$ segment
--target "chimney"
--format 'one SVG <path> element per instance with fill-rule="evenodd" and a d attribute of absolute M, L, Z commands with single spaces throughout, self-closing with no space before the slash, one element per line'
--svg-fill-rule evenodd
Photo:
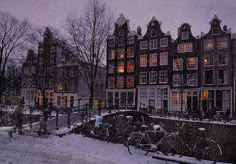
<path fill-rule="evenodd" d="M 141 31 L 141 27 L 139 25 L 137 29 L 137 34 L 140 35 L 142 35 Z"/>

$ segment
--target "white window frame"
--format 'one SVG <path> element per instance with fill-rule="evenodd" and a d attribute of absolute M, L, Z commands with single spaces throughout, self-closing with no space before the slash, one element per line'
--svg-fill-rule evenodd
<path fill-rule="evenodd" d="M 141 55 L 140 56 L 140 61 L 139 66 L 142 67 L 147 67 L 147 54 L 143 54 Z M 142 59 L 141 61 L 142 58 L 146 58 L 146 64 L 141 63 Z"/>
<path fill-rule="evenodd" d="M 179 74 L 173 74 L 173 84 L 174 87 L 179 86 L 181 86 L 181 75 Z M 176 81 L 174 79 L 177 78 L 179 79 L 179 84 L 176 84 Z M 182 77 L 183 77 L 183 76 L 182 75 Z M 183 81 L 183 78 L 182 79 Z"/>
<path fill-rule="evenodd" d="M 217 49 L 223 49 L 228 48 L 228 38 L 226 37 L 219 37 L 221 38 L 217 38 Z M 219 47 L 219 43 L 222 42 L 224 42 L 224 47 Z"/>
<path fill-rule="evenodd" d="M 229 71 L 227 69 L 220 69 L 217 71 L 217 83 L 218 85 L 228 85 L 229 84 Z M 221 83 L 219 82 L 220 79 L 219 79 L 219 71 L 222 70 L 224 71 L 224 83 Z M 226 77 L 226 76 L 228 76 Z M 227 78 L 227 79 L 226 79 Z M 227 80 L 227 81 L 226 81 Z"/>
<path fill-rule="evenodd" d="M 151 40 L 149 42 L 149 46 L 150 50 L 154 50 L 157 49 L 158 45 L 158 40 L 156 39 Z"/>
<path fill-rule="evenodd" d="M 190 70 L 194 70 L 198 69 L 198 58 L 196 57 L 191 57 L 187 58 L 187 69 Z M 196 62 L 196 66 L 193 68 L 189 67 L 189 59 L 192 59 L 190 58 L 194 58 Z"/>
<path fill-rule="evenodd" d="M 146 40 L 142 41 L 140 41 L 140 50 L 148 49 L 148 41 Z M 144 47 L 144 45 L 145 45 L 145 46 Z"/>
<path fill-rule="evenodd" d="M 204 42 L 204 50 L 210 50 L 214 49 L 214 43 L 214 39 L 205 39 Z M 213 46 L 212 48 L 210 48 L 206 47 L 206 44 L 210 43 L 208 42 L 212 42 Z"/>
<path fill-rule="evenodd" d="M 183 59 L 181 58 L 176 58 L 174 59 L 173 60 L 173 71 L 176 71 L 183 70 Z M 174 67 L 176 62 L 174 61 L 179 60 L 181 61 L 181 68 L 176 68 Z"/>
<path fill-rule="evenodd" d="M 203 58 L 204 62 L 203 60 L 204 67 L 210 67 L 214 66 L 214 59 L 214 54 L 210 53 L 205 53 L 203 54 Z M 210 64 L 206 65 L 205 62 L 205 55 L 212 55 L 212 62 L 213 64 L 209 65 Z"/>
<path fill-rule="evenodd" d="M 178 49 L 178 53 L 182 53 L 191 52 L 193 51 L 193 43 L 191 42 L 187 43 L 184 43 L 178 44 L 177 51 Z M 187 47 L 190 46 L 191 44 L 191 50 L 188 50 Z M 183 50 L 180 50 L 180 46 L 183 46 Z"/>
<path fill-rule="evenodd" d="M 160 47 L 168 47 L 168 38 L 161 38 L 160 41 Z"/>
<path fill-rule="evenodd" d="M 135 71 L 135 61 L 133 60 L 128 60 L 127 63 L 127 72 L 133 72 Z M 134 68 L 134 70 L 132 71 L 129 70 L 128 67 L 129 63 L 132 63 Z"/>
<path fill-rule="evenodd" d="M 160 55 L 160 60 L 159 64 L 160 66 L 167 65 L 168 65 L 168 52 L 161 52 Z M 166 60 L 167 58 L 166 63 L 163 64 L 163 59 L 165 62 L 165 58 Z"/>
<path fill-rule="evenodd" d="M 186 40 L 189 39 L 189 32 L 187 31 L 185 31 L 181 33 L 181 38 L 182 40 Z"/>
<path fill-rule="evenodd" d="M 149 84 L 156 84 L 157 82 L 157 71 L 150 71 L 149 74 Z M 156 79 L 153 81 L 151 80 Z"/>
<path fill-rule="evenodd" d="M 149 65 L 152 66 L 157 66 L 157 53 L 151 53 L 150 56 L 149 61 Z M 152 63 L 155 62 L 154 64 Z"/>
<path fill-rule="evenodd" d="M 197 86 L 198 82 L 198 77 L 196 73 L 192 74 L 187 74 L 187 86 Z M 190 83 L 189 78 L 191 76 L 194 75 L 196 78 L 196 83 L 194 84 L 190 84 L 189 81 Z"/>
<path fill-rule="evenodd" d="M 161 70 L 159 73 L 159 83 L 168 83 L 168 70 Z M 162 77 L 161 79 L 162 73 L 164 73 L 165 72 L 167 75 L 167 79 L 166 77 L 167 81 L 163 81 L 165 82 L 161 81 Z"/>
<path fill-rule="evenodd" d="M 139 83 L 142 84 L 147 84 L 147 72 L 140 72 L 140 78 Z M 142 83 L 142 78 L 145 78 L 145 81 L 143 82 Z"/>

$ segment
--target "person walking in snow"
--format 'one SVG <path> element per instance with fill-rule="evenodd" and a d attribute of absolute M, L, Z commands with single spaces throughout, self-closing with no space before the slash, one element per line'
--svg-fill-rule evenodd
<path fill-rule="evenodd" d="M 42 129 L 44 133 L 45 134 L 49 134 L 48 130 L 47 129 L 47 112 L 45 111 L 43 111 L 43 115 L 40 117 L 39 122 L 39 127 L 38 134 L 41 135 L 42 133 Z"/>

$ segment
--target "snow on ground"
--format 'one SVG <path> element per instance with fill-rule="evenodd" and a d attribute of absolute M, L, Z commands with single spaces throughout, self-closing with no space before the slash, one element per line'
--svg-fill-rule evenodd
<path fill-rule="evenodd" d="M 0 132 L 0 164 L 6 164 L 10 163 L 15 164 L 31 164 L 46 163 L 55 164 L 53 163 L 61 164 L 65 163 L 72 164 L 144 164 L 167 163 L 165 162 L 154 159 L 150 156 L 137 156 L 129 155 L 128 151 L 123 145 L 107 143 L 89 138 L 83 137 L 80 135 L 68 135 L 61 138 L 56 136 L 48 139 L 42 138 L 38 138 L 27 136 L 19 136 L 17 135 L 12 138 L 8 137 L 7 133 Z"/>

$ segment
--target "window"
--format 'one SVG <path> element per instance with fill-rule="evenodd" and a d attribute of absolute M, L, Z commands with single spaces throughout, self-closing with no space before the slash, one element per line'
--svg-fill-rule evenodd
<path fill-rule="evenodd" d="M 144 104 L 145 107 L 147 104 L 147 88 L 140 88 L 140 101 L 142 108 Z"/>
<path fill-rule="evenodd" d="M 109 63 L 108 68 L 108 73 L 114 73 L 114 63 Z"/>
<path fill-rule="evenodd" d="M 179 74 L 174 74 L 173 77 L 173 86 L 180 86 L 181 85 L 181 81 L 180 76 Z"/>
<path fill-rule="evenodd" d="M 146 49 L 148 48 L 148 44 L 147 41 L 141 41 L 140 44 L 140 48 L 141 50 Z"/>
<path fill-rule="evenodd" d="M 156 84 L 157 80 L 157 72 L 156 71 L 153 71 L 149 72 L 149 83 L 152 84 Z"/>
<path fill-rule="evenodd" d="M 214 35 L 218 35 L 219 33 L 219 28 L 216 26 L 212 28 L 212 34 Z"/>
<path fill-rule="evenodd" d="M 163 65 L 168 65 L 168 52 L 161 52 L 160 55 L 160 66 Z"/>
<path fill-rule="evenodd" d="M 225 37 L 221 38 L 217 38 L 217 48 L 219 49 L 228 48 L 228 39 Z"/>
<path fill-rule="evenodd" d="M 192 52 L 192 43 L 185 43 L 181 44 L 178 44 L 178 53 L 191 52 Z"/>
<path fill-rule="evenodd" d="M 125 38 L 123 37 L 121 38 L 119 38 L 118 41 L 118 45 L 120 46 L 124 46 L 125 44 Z"/>
<path fill-rule="evenodd" d="M 147 82 L 147 73 L 145 72 L 140 72 L 140 84 L 146 84 Z"/>
<path fill-rule="evenodd" d="M 218 65 L 228 65 L 228 54 L 226 53 L 222 53 L 218 54 Z"/>
<path fill-rule="evenodd" d="M 168 47 L 168 38 L 163 38 L 161 39 L 160 40 L 160 47 Z"/>
<path fill-rule="evenodd" d="M 147 55 L 146 54 L 144 55 L 140 55 L 140 67 L 147 67 Z"/>
<path fill-rule="evenodd" d="M 189 34 L 187 30 L 186 32 L 182 32 L 181 36 L 182 38 L 182 40 L 186 40 L 189 39 Z"/>
<path fill-rule="evenodd" d="M 120 29 L 119 32 L 119 36 L 124 36 L 125 34 L 125 33 L 124 29 Z"/>
<path fill-rule="evenodd" d="M 32 79 L 29 78 L 27 81 L 27 86 L 30 87 L 31 87 L 32 83 Z"/>
<path fill-rule="evenodd" d="M 188 58 L 187 61 L 187 68 L 190 69 L 197 69 L 197 57 L 190 57 L 192 58 Z"/>
<path fill-rule="evenodd" d="M 228 83 L 228 71 L 226 70 L 218 70 L 218 84 L 221 85 L 227 85 Z"/>
<path fill-rule="evenodd" d="M 115 45 L 115 38 L 110 38 L 112 39 L 108 39 L 108 47 L 114 47 Z"/>
<path fill-rule="evenodd" d="M 134 60 L 129 60 L 127 63 L 127 72 L 134 72 L 134 68 L 135 70 L 134 65 Z"/>
<path fill-rule="evenodd" d="M 111 50 L 110 50 L 109 54 L 109 58 L 110 60 L 114 60 L 115 58 L 115 50 L 113 49 Z"/>
<path fill-rule="evenodd" d="M 151 29 L 151 37 L 156 37 L 157 35 L 157 30 L 155 29 Z"/>
<path fill-rule="evenodd" d="M 123 88 L 124 86 L 124 77 L 117 77 L 117 88 Z"/>
<path fill-rule="evenodd" d="M 157 66 L 157 54 L 155 53 L 151 54 L 150 55 L 150 62 L 149 60 L 150 66 Z"/>
<path fill-rule="evenodd" d="M 205 73 L 205 80 L 204 82 L 207 86 L 209 84 L 213 84 L 213 70 L 206 70 Z"/>
<path fill-rule="evenodd" d="M 118 59 L 124 59 L 125 53 L 125 52 L 124 48 L 120 48 L 119 50 L 118 48 Z"/>
<path fill-rule="evenodd" d="M 188 74 L 187 77 L 187 85 L 190 86 L 197 86 L 197 74 Z"/>
<path fill-rule="evenodd" d="M 183 59 L 179 58 L 177 59 L 173 59 L 173 70 L 182 70 L 183 68 Z"/>
<path fill-rule="evenodd" d="M 204 54 L 204 66 L 210 66 L 214 65 L 213 58 L 213 54 Z"/>
<path fill-rule="evenodd" d="M 136 39 L 132 36 L 133 37 L 128 37 L 127 45 L 128 44 L 129 45 L 134 44 L 135 40 Z"/>
<path fill-rule="evenodd" d="M 205 39 L 204 42 L 204 48 L 205 50 L 209 50 L 214 49 L 214 40 L 212 39 Z"/>
<path fill-rule="evenodd" d="M 124 62 L 120 62 L 118 63 L 117 72 L 120 73 L 124 73 Z"/>
<path fill-rule="evenodd" d="M 134 48 L 130 47 L 127 49 L 127 58 L 131 58 L 134 57 Z"/>
<path fill-rule="evenodd" d="M 115 86 L 115 82 L 114 77 L 108 77 L 108 88 L 114 88 Z"/>
<path fill-rule="evenodd" d="M 177 91 L 173 91 L 172 94 L 172 106 L 178 106 L 179 102 L 178 93 Z"/>
<path fill-rule="evenodd" d="M 54 87 L 55 81 L 50 79 L 49 82 L 49 87 Z"/>
<path fill-rule="evenodd" d="M 162 83 L 167 83 L 168 81 L 168 71 L 166 70 L 164 71 L 160 71 L 160 76 L 159 74 L 160 78 L 159 76 L 159 82 Z"/>
<path fill-rule="evenodd" d="M 153 39 L 155 40 L 150 40 L 149 46 L 151 47 L 149 47 L 151 50 L 156 49 L 157 49 L 157 39 Z"/>
<path fill-rule="evenodd" d="M 134 86 L 134 76 L 127 76 L 127 87 L 129 88 L 133 88 Z"/>

